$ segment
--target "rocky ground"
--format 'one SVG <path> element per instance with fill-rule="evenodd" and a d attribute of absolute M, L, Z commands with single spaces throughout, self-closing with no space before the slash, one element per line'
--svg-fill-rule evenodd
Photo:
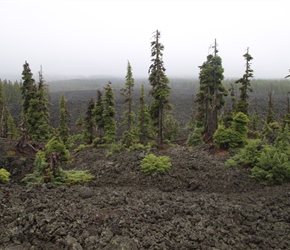
<path fill-rule="evenodd" d="M 159 249 L 177 250 L 194 249 L 213 249 L 218 250 L 227 249 L 290 249 L 290 184 L 266 187 L 249 178 L 249 169 L 224 167 L 224 161 L 229 156 L 222 154 L 212 155 L 206 145 L 190 149 L 178 145 L 161 151 L 151 150 L 155 155 L 166 155 L 171 158 L 172 168 L 163 175 L 145 176 L 140 170 L 140 161 L 149 151 L 122 152 L 106 158 L 106 149 L 88 149 L 73 155 L 74 162 L 64 168 L 89 170 L 95 176 L 94 180 L 85 186 L 53 187 L 50 183 L 28 189 L 22 181 L 24 175 L 33 171 L 34 154 L 22 154 L 15 150 L 16 141 L 0 139 L 0 167 L 6 168 L 11 174 L 10 184 L 0 184 L 0 250 L 49 250 L 53 249 L 82 250 L 99 249 L 114 250 Z M 172 92 L 172 100 L 175 108 L 174 115 L 180 122 L 182 126 L 190 119 L 193 93 L 188 90 L 177 89 Z M 71 115 L 70 125 L 72 130 L 80 111 L 84 112 L 88 98 L 95 98 L 95 91 L 84 91 L 82 92 L 66 92 L 65 95 L 68 100 L 68 108 Z M 250 100 L 250 110 L 257 109 L 261 115 L 267 114 L 267 96 L 255 95 Z M 274 96 L 274 109 L 277 119 L 281 118 L 286 107 L 286 96 Z M 60 92 L 51 95 L 52 124 L 58 126 L 58 103 Z M 116 103 L 118 125 L 124 105 L 118 94 Z M 19 116 L 19 105 L 11 108 L 15 117 Z M 182 137 L 187 135 L 183 129 Z"/>
<path fill-rule="evenodd" d="M 12 143 L 2 139 L 0 142 L 1 166 L 5 166 L 12 174 L 10 184 L 0 184 L 0 250 L 50 249 L 66 249 L 77 250 L 104 249 L 109 250 L 120 249 L 177 249 L 290 249 L 290 185 L 265 187 L 249 178 L 249 169 L 227 168 L 223 163 L 227 155 L 210 155 L 206 145 L 191 149 L 181 146 L 176 146 L 162 151 L 152 150 L 151 153 L 170 156 L 173 167 L 166 173 L 161 175 L 145 176 L 140 170 L 140 160 L 148 151 L 139 151 L 114 154 L 107 159 L 105 149 L 93 149 L 82 151 L 74 155 L 75 161 L 65 168 L 88 169 L 96 178 L 86 186 L 60 187 L 53 187 L 48 183 L 32 189 L 28 188 L 21 181 L 25 174 L 32 172 L 33 157 L 17 153 L 14 149 Z"/>

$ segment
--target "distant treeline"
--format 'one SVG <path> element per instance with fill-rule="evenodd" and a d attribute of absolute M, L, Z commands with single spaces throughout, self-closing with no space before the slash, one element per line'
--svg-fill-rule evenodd
<path fill-rule="evenodd" d="M 75 90 L 95 90 L 104 86 L 108 81 L 112 82 L 112 86 L 117 89 L 122 88 L 124 85 L 125 79 L 121 78 L 111 78 L 107 78 L 91 79 L 76 79 L 66 80 L 47 82 L 50 92 L 74 91 Z M 267 94 L 271 92 L 275 95 L 287 94 L 290 90 L 290 80 L 284 79 L 251 79 L 251 86 L 253 90 L 253 93 L 260 94 Z M 171 89 L 180 88 L 189 89 L 193 88 L 194 91 L 197 91 L 199 87 L 199 79 L 181 78 L 170 78 L 170 84 Z M 143 84 L 149 87 L 149 83 L 147 78 L 135 78 L 135 86 L 137 87 Z M 231 82 L 237 89 L 238 85 L 234 82 L 238 79 L 226 79 L 222 82 L 228 90 L 231 86 Z"/>
<path fill-rule="evenodd" d="M 67 91 L 88 90 L 95 90 L 103 88 L 104 85 L 110 81 L 112 82 L 112 86 L 116 89 L 123 88 L 125 80 L 122 78 L 107 77 L 109 78 L 87 79 L 77 79 L 65 80 L 46 82 L 48 86 L 49 92 L 63 92 Z M 284 79 L 251 79 L 251 87 L 253 90 L 252 94 L 267 94 L 271 91 L 273 95 L 279 95 L 288 94 L 290 91 L 290 80 Z M 17 81 L 14 83 L 8 80 L 4 80 L 2 81 L 4 88 L 8 103 L 13 103 L 21 101 L 21 94 L 20 87 L 22 83 Z M 170 78 L 170 86 L 172 90 L 180 88 L 185 89 L 190 89 L 194 91 L 192 92 L 197 92 L 199 87 L 199 83 L 198 79 L 182 78 Z M 238 85 L 234 82 L 238 79 L 225 79 L 223 82 L 224 86 L 228 89 L 231 87 L 231 83 L 236 89 L 236 93 L 238 93 Z M 135 85 L 137 88 L 143 84 L 149 88 L 148 78 L 135 78 Z"/>

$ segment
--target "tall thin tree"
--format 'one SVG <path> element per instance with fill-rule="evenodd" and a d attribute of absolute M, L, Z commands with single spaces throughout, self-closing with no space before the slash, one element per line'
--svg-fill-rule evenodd
<path fill-rule="evenodd" d="M 253 76 L 253 71 L 251 68 L 251 60 L 253 60 L 253 58 L 249 53 L 249 48 L 247 48 L 247 52 L 242 56 L 245 58 L 246 62 L 246 68 L 245 73 L 242 78 L 238 79 L 236 82 L 236 83 L 240 83 L 242 85 L 239 87 L 240 91 L 240 97 L 237 103 L 236 104 L 236 112 L 242 112 L 248 116 L 249 116 L 249 104 L 248 99 L 249 97 L 248 92 L 252 92 L 253 91 L 251 87 L 250 89 L 251 83 L 251 79 Z"/>
<path fill-rule="evenodd" d="M 163 58 L 163 54 L 164 46 L 160 42 L 160 33 L 157 29 L 154 36 L 154 40 L 151 43 L 151 55 L 152 59 L 151 60 L 152 64 L 150 65 L 148 73 L 149 73 L 149 81 L 152 87 L 150 93 L 154 99 L 150 105 L 150 113 L 153 124 L 156 128 L 158 136 L 158 144 L 159 146 L 163 144 L 162 132 L 163 128 L 163 118 L 164 110 L 169 107 L 169 99 L 170 93 L 169 80 L 165 73 L 166 70 L 164 66 Z"/>
<path fill-rule="evenodd" d="M 133 97 L 134 84 L 134 80 L 132 70 L 132 68 L 129 61 L 128 61 L 127 65 L 127 69 L 126 80 L 124 88 L 121 89 L 121 95 L 124 97 L 125 101 L 126 106 L 127 104 L 127 109 L 124 113 L 123 115 L 124 119 L 124 124 L 127 124 L 128 128 L 129 133 L 130 132 L 135 118 L 135 115 L 133 111 L 133 100 L 132 95 Z"/>

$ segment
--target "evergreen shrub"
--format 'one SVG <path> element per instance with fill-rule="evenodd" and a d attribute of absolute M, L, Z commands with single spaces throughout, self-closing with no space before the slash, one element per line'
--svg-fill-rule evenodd
<path fill-rule="evenodd" d="M 10 180 L 10 174 L 6 169 L 2 168 L 0 170 L 0 183 L 2 183 L 9 182 Z"/>
<path fill-rule="evenodd" d="M 169 169 L 172 165 L 168 156 L 155 156 L 155 155 L 151 153 L 144 157 L 141 161 L 141 169 L 143 173 L 149 175 L 155 173 L 162 173 Z"/>

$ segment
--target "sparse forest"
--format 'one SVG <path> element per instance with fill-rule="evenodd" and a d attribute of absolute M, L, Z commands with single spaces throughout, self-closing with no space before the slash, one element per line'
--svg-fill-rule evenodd
<path fill-rule="evenodd" d="M 28 62 L 24 62 L 21 81 L 0 80 L 0 249 L 261 249 L 290 249 L 289 222 L 290 144 L 290 109 L 289 94 L 290 88 L 288 76 L 275 80 L 254 78 L 255 70 L 250 63 L 255 59 L 248 48 L 240 60 L 245 60 L 245 72 L 239 79 L 226 79 L 216 39 L 204 62 L 200 62 L 198 79 L 170 78 L 162 55 L 166 52 L 160 31 L 156 30 L 151 43 L 151 63 L 148 67 L 148 79 L 134 78 L 134 66 L 128 61 L 124 68 L 124 78 L 77 80 L 46 82 L 41 66 L 37 81 L 33 76 Z"/>

